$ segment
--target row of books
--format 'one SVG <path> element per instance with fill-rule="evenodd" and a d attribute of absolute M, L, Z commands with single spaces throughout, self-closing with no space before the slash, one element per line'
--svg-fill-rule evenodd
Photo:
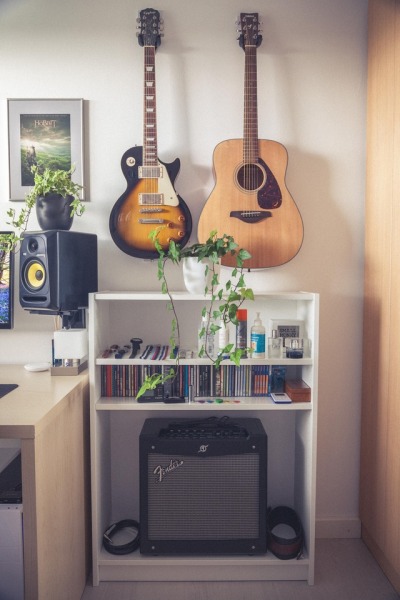
<path fill-rule="evenodd" d="M 285 367 L 270 365 L 220 365 L 218 369 L 211 365 L 179 365 L 176 369 L 175 377 L 165 384 L 168 388 L 169 395 L 177 395 L 185 397 L 241 397 L 264 396 L 273 391 L 283 391 L 283 384 L 285 376 Z M 101 392 L 104 397 L 135 397 L 146 377 L 156 373 L 167 373 L 171 367 L 152 365 L 102 365 L 101 370 Z"/>

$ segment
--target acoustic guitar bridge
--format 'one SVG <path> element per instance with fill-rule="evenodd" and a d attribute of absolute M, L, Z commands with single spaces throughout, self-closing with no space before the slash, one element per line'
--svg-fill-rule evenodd
<path fill-rule="evenodd" d="M 236 218 L 244 222 L 252 224 L 257 223 L 267 218 L 272 217 L 272 213 L 269 211 L 230 211 L 230 217 Z"/>

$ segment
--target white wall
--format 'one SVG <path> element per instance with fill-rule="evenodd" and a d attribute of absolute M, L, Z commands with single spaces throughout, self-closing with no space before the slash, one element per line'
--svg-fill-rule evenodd
<path fill-rule="evenodd" d="M 367 0 L 265 0 L 245 5 L 242 0 L 159 0 L 155 7 L 162 11 L 166 31 L 156 58 L 159 156 L 166 163 L 179 156 L 183 164 L 175 186 L 190 208 L 195 222 L 213 186 L 212 153 L 218 141 L 242 136 L 244 54 L 237 44 L 235 20 L 240 10 L 258 11 L 263 19 L 263 42 L 258 52 L 259 137 L 279 140 L 289 151 L 287 183 L 306 225 L 304 244 L 296 259 L 281 267 L 251 273 L 247 282 L 257 290 L 305 290 L 321 292 L 319 444 L 317 511 L 320 521 L 339 524 L 338 534 L 351 534 L 351 524 L 358 515 L 358 492 L 363 260 Z M 143 55 L 135 36 L 137 11 L 147 6 L 134 0 L 0 0 L 0 226 L 4 226 L 8 195 L 6 98 L 85 98 L 86 105 L 87 169 L 91 199 L 84 217 L 75 221 L 73 229 L 98 233 L 100 289 L 158 289 L 155 265 L 124 255 L 111 241 L 107 222 L 113 205 L 126 188 L 119 160 L 126 149 L 142 142 L 142 81 Z M 26 314 L 15 301 L 15 329 L 0 332 L 0 363 L 49 360 L 52 318 Z M 176 289 L 184 287 L 177 273 Z M 33 217 L 29 229 L 38 227 Z"/>

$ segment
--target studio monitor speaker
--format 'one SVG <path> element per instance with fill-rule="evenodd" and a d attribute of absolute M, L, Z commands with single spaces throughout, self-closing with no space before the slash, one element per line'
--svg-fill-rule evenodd
<path fill-rule="evenodd" d="M 58 230 L 25 233 L 21 245 L 20 258 L 19 297 L 21 306 L 26 309 L 54 312 L 72 311 L 88 306 L 88 293 L 97 291 L 98 282 L 97 265 L 97 235 L 91 234 Z"/>
<path fill-rule="evenodd" d="M 261 554 L 266 552 L 267 476 L 267 437 L 260 420 L 255 418 L 196 420 L 146 419 L 139 440 L 140 472 L 140 550 L 142 554 L 162 555 L 167 554 Z"/>

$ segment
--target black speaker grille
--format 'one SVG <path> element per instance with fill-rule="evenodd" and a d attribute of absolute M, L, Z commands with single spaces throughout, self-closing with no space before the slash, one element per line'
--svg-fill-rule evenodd
<path fill-rule="evenodd" d="M 148 540 L 213 540 L 258 538 L 259 534 L 259 455 L 247 453 L 241 454 L 203 457 L 183 455 L 170 455 L 150 453 L 148 457 Z"/>

